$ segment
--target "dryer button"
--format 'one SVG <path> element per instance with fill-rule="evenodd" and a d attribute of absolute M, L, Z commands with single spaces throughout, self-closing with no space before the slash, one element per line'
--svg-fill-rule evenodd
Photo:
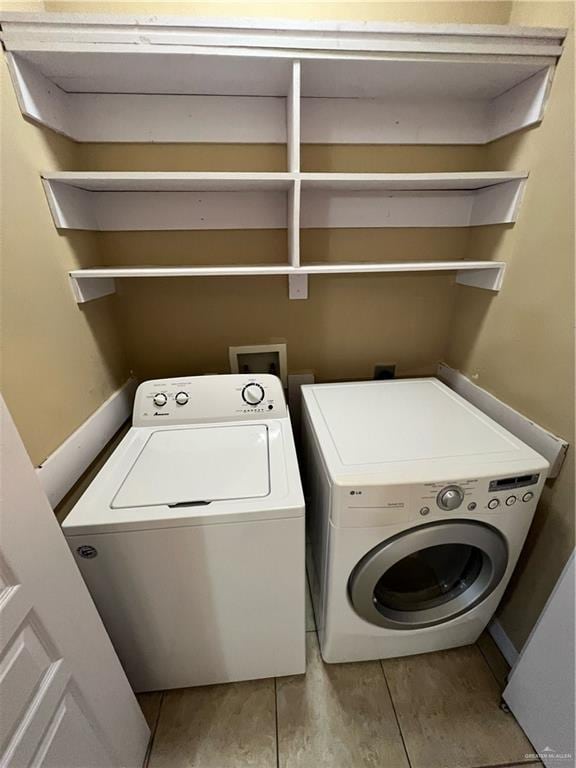
<path fill-rule="evenodd" d="M 533 499 L 534 495 L 533 492 L 529 491 L 523 495 L 522 500 L 524 502 L 528 502 Z"/>
<path fill-rule="evenodd" d="M 515 504 L 517 500 L 517 497 L 513 495 L 508 497 L 507 496 L 506 502 L 505 502 L 507 506 L 511 506 Z"/>
<path fill-rule="evenodd" d="M 497 508 L 498 507 L 500 503 L 499 499 L 496 498 L 492 498 L 488 503 L 488 508 L 492 510 Z"/>

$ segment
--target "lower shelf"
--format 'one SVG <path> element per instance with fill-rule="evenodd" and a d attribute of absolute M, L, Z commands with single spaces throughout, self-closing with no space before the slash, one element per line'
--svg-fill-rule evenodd
<path fill-rule="evenodd" d="M 342 263 L 308 264 L 298 266 L 286 265 L 215 266 L 95 268 L 76 270 L 69 273 L 74 294 L 77 302 L 82 303 L 114 293 L 116 278 L 159 278 L 255 276 L 289 276 L 289 298 L 302 299 L 307 297 L 307 275 L 338 274 L 421 272 L 437 272 L 456 271 L 457 283 L 497 291 L 501 288 L 505 267 L 505 262 L 471 261 L 433 261 L 426 262 L 374 263 Z"/>

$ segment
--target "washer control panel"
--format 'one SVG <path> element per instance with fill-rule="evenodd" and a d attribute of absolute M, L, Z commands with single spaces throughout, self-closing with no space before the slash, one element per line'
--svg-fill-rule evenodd
<path fill-rule="evenodd" d="M 242 390 L 242 397 L 245 403 L 251 406 L 257 406 L 261 404 L 265 397 L 265 391 L 261 384 L 254 382 L 250 382 L 245 385 Z"/>
<path fill-rule="evenodd" d="M 254 375 L 244 374 L 226 375 L 214 375 L 152 380 L 144 382 L 137 389 L 133 412 L 133 426 L 147 426 L 161 424 L 181 425 L 194 423 L 279 418 L 287 417 L 287 408 L 281 381 L 271 374 Z"/>

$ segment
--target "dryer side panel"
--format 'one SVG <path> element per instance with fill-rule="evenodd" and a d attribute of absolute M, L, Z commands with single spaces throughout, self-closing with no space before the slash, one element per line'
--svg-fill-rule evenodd
<path fill-rule="evenodd" d="M 329 561 L 329 524 L 333 494 L 333 489 L 307 409 L 305 400 L 303 400 L 303 456 L 306 508 L 307 532 L 307 562 L 318 632 L 321 640 L 325 627 L 326 601 Z"/>

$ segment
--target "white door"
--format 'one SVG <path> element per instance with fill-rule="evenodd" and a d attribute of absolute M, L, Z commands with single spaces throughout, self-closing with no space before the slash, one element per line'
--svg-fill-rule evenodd
<path fill-rule="evenodd" d="M 551 768 L 574 766 L 575 750 L 574 728 L 575 722 L 575 676 L 574 653 L 575 601 L 575 559 L 574 552 L 565 567 L 542 613 L 510 675 L 503 697 L 536 749 L 544 765 Z"/>
<path fill-rule="evenodd" d="M 78 570 L 4 402 L 0 396 L 1 443 L 0 586 L 0 768 L 139 768 L 143 763 L 149 738 L 149 730 L 115 652 Z"/>

